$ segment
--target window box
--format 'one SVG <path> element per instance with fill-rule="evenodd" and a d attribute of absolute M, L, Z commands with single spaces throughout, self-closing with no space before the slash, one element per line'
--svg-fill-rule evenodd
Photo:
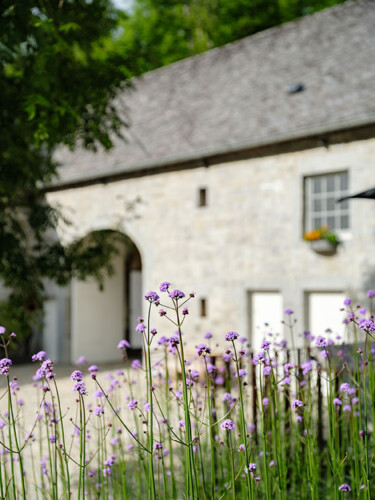
<path fill-rule="evenodd" d="M 310 245 L 313 251 L 320 255 L 327 256 L 332 256 L 336 254 L 339 243 L 333 243 L 327 240 L 323 239 L 319 239 L 319 240 L 312 241 L 311 240 Z"/>
<path fill-rule="evenodd" d="M 340 243 L 339 239 L 335 233 L 331 231 L 329 227 L 325 226 L 314 230 L 307 233 L 304 236 L 305 241 L 309 242 L 312 249 L 313 250 L 320 255 L 329 256 L 336 254 L 337 248 Z"/>

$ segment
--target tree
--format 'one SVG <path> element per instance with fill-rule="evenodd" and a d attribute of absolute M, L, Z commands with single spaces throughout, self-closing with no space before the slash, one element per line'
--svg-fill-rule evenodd
<path fill-rule="evenodd" d="M 135 0 L 132 12 L 128 16 L 124 16 L 120 22 L 123 32 L 120 38 L 120 46 L 129 53 L 136 54 L 138 66 L 138 72 L 144 72 L 205 51 L 212 48 L 225 44 L 296 18 L 339 3 L 344 0 L 155 0 Z"/>
<path fill-rule="evenodd" d="M 94 151 L 99 145 L 107 149 L 111 147 L 111 134 L 120 134 L 124 125 L 113 103 L 116 93 L 127 86 L 132 69 L 131 60 L 108 46 L 108 39 L 112 37 L 118 21 L 118 13 L 107 0 L 3 0 L 1 4 L 0 29 L 0 240 L 0 280 L 11 291 L 5 308 L 3 303 L 0 312 L 7 315 L 19 328 L 16 336 L 30 339 L 32 328 L 40 318 L 43 305 L 45 279 L 50 279 L 64 286 L 73 276 L 85 277 L 93 274 L 100 281 L 110 268 L 110 260 L 117 247 L 108 233 L 96 233 L 87 241 L 77 243 L 65 249 L 57 239 L 55 231 L 59 214 L 45 202 L 42 187 L 56 176 L 56 165 L 53 159 L 53 152 L 57 146 L 64 145 L 72 149 L 78 144 Z"/>

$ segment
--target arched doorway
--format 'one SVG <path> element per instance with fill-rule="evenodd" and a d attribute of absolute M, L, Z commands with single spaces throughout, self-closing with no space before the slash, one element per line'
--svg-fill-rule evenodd
<path fill-rule="evenodd" d="M 127 236 L 117 232 L 113 232 L 118 253 L 111 258 L 111 273 L 105 273 L 101 288 L 96 280 L 92 278 L 84 280 L 73 279 L 71 285 L 71 361 L 75 362 L 80 356 L 85 356 L 89 362 L 110 362 L 119 360 L 118 342 L 125 338 L 130 342 L 135 354 L 141 353 L 141 339 L 133 334 L 136 324 L 136 318 L 142 314 L 142 261 L 140 253 L 134 242 Z"/>

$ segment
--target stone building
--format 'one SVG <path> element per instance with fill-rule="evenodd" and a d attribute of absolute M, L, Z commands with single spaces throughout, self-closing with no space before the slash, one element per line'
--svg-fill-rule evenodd
<path fill-rule="evenodd" d="M 337 204 L 337 198 L 375 187 L 375 2 L 360 0 L 346 3 L 151 72 L 136 80 L 134 91 L 119 97 L 117 104 L 130 124 L 125 142 L 117 139 L 111 152 L 59 152 L 60 178 L 48 191 L 48 202 L 59 205 L 74 225 L 60 228 L 59 235 L 66 243 L 107 228 L 125 234 L 134 244 L 130 249 L 125 246 L 115 263 L 116 271 L 101 293 L 93 282 L 72 282 L 68 289 L 52 289 L 47 307 L 44 346 L 55 360 L 74 360 L 81 354 L 93 361 L 118 359 L 117 342 L 127 337 L 135 348 L 141 344 L 134 330 L 136 317 L 147 309 L 141 295 L 166 279 L 181 290 L 197 292 L 184 331 L 188 347 L 198 343 L 204 333 L 210 330 L 221 343 L 226 330 L 238 331 L 257 347 L 265 328 L 282 333 L 283 309 L 292 308 L 298 318 L 295 330 L 295 343 L 302 342 L 297 334 L 308 328 L 317 333 L 328 327 L 341 334 L 342 327 L 339 309 L 346 294 L 365 303 L 365 290 L 375 286 L 375 201 L 355 199 Z M 303 237 L 305 231 L 329 224 L 342 240 L 333 256 L 319 255 Z M 160 334 L 171 334 L 174 328 L 157 316 L 154 320 Z"/>

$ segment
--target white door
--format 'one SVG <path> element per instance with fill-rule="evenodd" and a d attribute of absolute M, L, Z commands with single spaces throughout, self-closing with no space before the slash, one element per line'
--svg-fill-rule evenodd
<path fill-rule="evenodd" d="M 129 274 L 129 340 L 132 348 L 136 349 L 140 349 L 143 347 L 142 334 L 135 331 L 137 324 L 137 318 L 142 315 L 142 278 L 140 270 L 131 270 Z"/>

